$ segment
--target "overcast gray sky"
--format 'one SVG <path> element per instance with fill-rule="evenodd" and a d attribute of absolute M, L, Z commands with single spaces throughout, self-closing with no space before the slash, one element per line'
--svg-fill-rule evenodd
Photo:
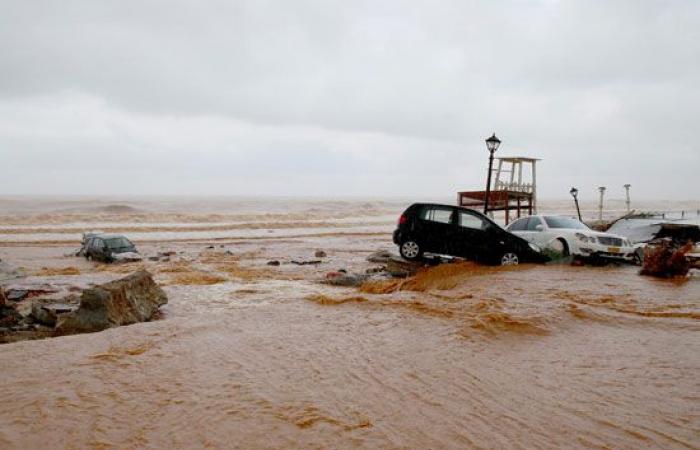
<path fill-rule="evenodd" d="M 527 155 L 542 158 L 538 171 L 541 197 L 565 197 L 573 184 L 593 198 L 597 185 L 608 185 L 611 197 L 622 197 L 622 185 L 630 182 L 637 197 L 696 199 L 700 160 L 698 125 L 700 117 L 700 1 L 593 0 L 451 1 L 321 1 L 297 0 L 217 1 L 0 1 L 0 194 L 148 194 L 450 196 L 458 189 L 482 189 L 488 154 L 483 141 L 494 131 L 504 141 L 496 156 Z"/>

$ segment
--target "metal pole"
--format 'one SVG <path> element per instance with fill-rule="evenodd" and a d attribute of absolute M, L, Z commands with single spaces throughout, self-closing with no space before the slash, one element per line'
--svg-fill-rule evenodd
<path fill-rule="evenodd" d="M 576 195 L 574 198 L 577 211 L 578 217 L 580 222 L 582 222 L 582 218 L 580 210 L 579 203 Z"/>
<path fill-rule="evenodd" d="M 603 205 L 604 195 L 606 188 L 604 187 L 599 187 L 600 194 L 599 211 L 599 221 L 603 221 Z"/>
<path fill-rule="evenodd" d="M 487 178 L 486 193 L 484 205 L 484 214 L 488 213 L 489 202 L 490 192 L 491 178 L 492 168 L 494 156 L 494 152 L 490 150 L 489 166 Z"/>

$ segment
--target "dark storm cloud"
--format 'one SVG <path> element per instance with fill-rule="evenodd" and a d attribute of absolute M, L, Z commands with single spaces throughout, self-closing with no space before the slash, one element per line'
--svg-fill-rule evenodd
<path fill-rule="evenodd" d="M 502 154 L 524 153 L 544 158 L 540 173 L 542 196 L 563 196 L 571 183 L 585 187 L 630 182 L 644 195 L 683 195 L 700 161 L 692 124 L 700 111 L 700 34 L 700 4 L 694 1 L 559 1 L 327 2 L 317 1 L 183 2 L 3 1 L 0 6 L 0 157 L 7 168 L 46 174 L 54 186 L 7 177 L 0 181 L 3 192 L 76 191 L 119 192 L 123 187 L 94 173 L 129 174 L 136 189 L 154 193 L 256 189 L 262 194 L 288 185 L 293 193 L 409 194 L 420 191 L 449 196 L 456 188 L 480 186 L 485 162 L 484 137 L 495 130 L 503 140 Z M 84 174 L 82 186 L 74 181 L 76 172 Z M 659 188 L 643 181 L 654 175 Z M 352 190 L 337 187 L 340 179 Z"/>

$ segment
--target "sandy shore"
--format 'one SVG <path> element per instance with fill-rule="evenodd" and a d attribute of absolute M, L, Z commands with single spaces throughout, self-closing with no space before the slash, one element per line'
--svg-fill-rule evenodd
<path fill-rule="evenodd" d="M 106 266 L 67 256 L 75 244 L 0 243 L 0 258 L 39 280 L 68 285 L 115 278 L 145 265 L 171 298 L 160 320 L 89 334 L 1 345 L 0 447 L 4 449 L 53 448 L 243 448 L 700 448 L 700 276 L 683 281 L 660 281 L 639 276 L 633 267 L 522 266 L 515 268 L 486 268 L 465 264 L 438 267 L 407 281 L 381 281 L 358 288 L 331 287 L 317 283 L 326 272 L 342 268 L 358 272 L 374 266 L 364 259 L 379 247 L 394 250 L 387 233 L 373 230 L 343 229 L 298 236 L 262 236 L 257 239 L 220 239 L 212 242 L 147 240 L 138 244 L 145 255 L 167 250 L 179 252 L 169 261 Z M 289 261 L 311 259 L 318 248 L 328 253 L 319 266 L 296 266 Z M 282 261 L 280 267 L 267 266 L 269 259 Z"/>

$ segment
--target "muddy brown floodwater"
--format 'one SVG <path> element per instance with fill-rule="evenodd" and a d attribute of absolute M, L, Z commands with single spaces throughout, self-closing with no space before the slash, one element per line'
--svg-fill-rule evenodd
<path fill-rule="evenodd" d="M 386 234 L 330 231 L 327 235 L 221 241 L 211 250 L 200 242 L 151 242 L 141 245 L 144 254 L 171 249 L 180 252 L 172 261 L 106 267 L 62 255 L 71 249 L 63 243 L 46 246 L 16 243 L 0 247 L 1 258 L 45 281 L 66 283 L 120 276 L 143 265 L 152 272 L 171 298 L 160 320 L 89 334 L 0 345 L 0 448 L 5 449 L 288 449 L 292 448 L 441 449 L 544 448 L 685 449 L 700 448 L 700 275 L 681 281 L 661 281 L 639 276 L 633 267 L 522 266 L 515 268 L 486 268 L 464 263 L 437 267 L 408 280 L 373 281 L 358 289 L 326 286 L 316 283 L 327 270 L 363 270 L 371 265 L 363 259 L 377 248 L 394 249 Z M 317 248 L 329 254 L 319 266 L 288 265 L 292 259 L 312 259 Z M 278 268 L 265 265 L 270 258 L 283 262 Z"/>

